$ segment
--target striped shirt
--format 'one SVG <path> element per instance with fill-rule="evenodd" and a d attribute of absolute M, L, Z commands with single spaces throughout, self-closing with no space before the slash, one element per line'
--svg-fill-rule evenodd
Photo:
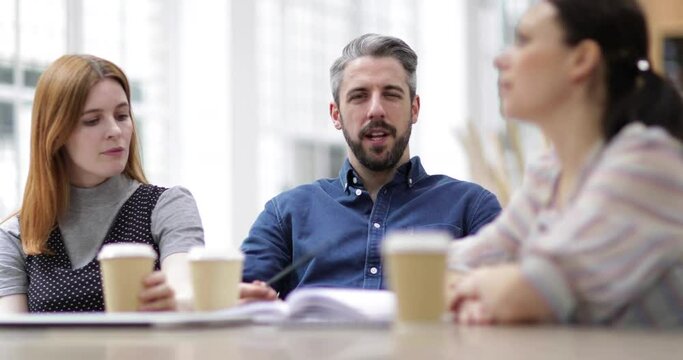
<path fill-rule="evenodd" d="M 523 275 L 551 307 L 559 321 L 590 324 L 629 325 L 634 324 L 660 326 L 683 325 L 683 145 L 662 129 L 635 123 L 627 126 L 605 146 L 601 144 L 592 153 L 583 167 L 578 185 L 562 209 L 553 206 L 560 172 L 560 162 L 552 149 L 528 168 L 522 186 L 498 218 L 475 235 L 453 244 L 450 255 L 450 267 L 459 269 L 511 262 L 520 264 Z"/>

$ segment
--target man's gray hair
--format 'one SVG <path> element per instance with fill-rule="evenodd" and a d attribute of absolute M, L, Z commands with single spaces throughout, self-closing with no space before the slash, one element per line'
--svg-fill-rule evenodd
<path fill-rule="evenodd" d="M 335 103 L 339 106 L 339 93 L 345 67 L 350 62 L 358 58 L 366 56 L 377 57 L 391 57 L 399 61 L 405 70 L 407 75 L 411 101 L 415 98 L 417 82 L 416 76 L 417 60 L 417 54 L 401 39 L 394 37 L 375 34 L 365 34 L 353 40 L 345 46 L 342 52 L 342 56 L 337 59 L 330 68 L 330 78 L 332 93 Z"/>

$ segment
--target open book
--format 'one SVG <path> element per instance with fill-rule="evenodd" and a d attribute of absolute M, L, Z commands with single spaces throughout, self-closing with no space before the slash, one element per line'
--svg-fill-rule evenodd
<path fill-rule="evenodd" d="M 52 327 L 152 327 L 163 328 L 186 327 L 218 327 L 247 325 L 252 323 L 251 317 L 245 314 L 231 313 L 223 313 L 219 314 L 190 312 L 135 312 L 113 313 L 100 312 L 70 313 L 56 313 L 6 314 L 0 316 L 0 328 L 9 327 L 39 328 Z"/>
<path fill-rule="evenodd" d="M 393 320 L 395 313 L 395 300 L 393 292 L 382 290 L 344 289 L 336 288 L 303 288 L 292 291 L 285 301 L 254 302 L 226 310 L 236 315 L 246 315 L 252 318 L 256 323 L 343 323 L 388 324 Z"/>
<path fill-rule="evenodd" d="M 255 302 L 219 311 L 178 313 L 172 312 L 150 313 L 66 313 L 44 314 L 20 314 L 0 316 L 0 328 L 5 327 L 85 326 L 124 327 L 237 326 L 254 323 L 279 324 L 339 324 L 385 326 L 390 324 L 395 315 L 395 301 L 393 292 L 378 290 L 343 289 L 335 288 L 304 288 L 295 290 L 287 297 L 286 301 L 271 301 Z"/>

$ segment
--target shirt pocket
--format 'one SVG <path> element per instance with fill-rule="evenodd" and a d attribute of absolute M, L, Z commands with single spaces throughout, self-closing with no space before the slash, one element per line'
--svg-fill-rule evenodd
<path fill-rule="evenodd" d="M 433 231 L 437 231 L 448 232 L 454 238 L 459 238 L 463 236 L 463 232 L 462 229 L 452 224 L 442 223 L 437 223 L 435 224 L 419 225 L 405 228 L 405 230 L 414 232 Z"/>

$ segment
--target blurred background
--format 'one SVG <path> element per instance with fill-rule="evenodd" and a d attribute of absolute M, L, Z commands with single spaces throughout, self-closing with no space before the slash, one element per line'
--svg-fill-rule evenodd
<path fill-rule="evenodd" d="M 0 0 L 0 218 L 19 208 L 28 167 L 32 96 L 38 78 L 47 65 L 64 53 L 88 53 L 111 60 L 123 68 L 132 83 L 133 110 L 139 131 L 145 170 L 150 182 L 163 186 L 183 185 L 195 195 L 205 227 L 207 244 L 238 246 L 267 200 L 282 191 L 321 177 L 336 177 L 346 152 L 343 135 L 334 129 L 327 113 L 330 100 L 329 67 L 346 43 L 362 33 L 373 32 L 401 37 L 419 54 L 418 89 L 423 104 L 411 141 L 411 154 L 420 156 L 429 174 L 443 173 L 459 179 L 477 181 L 498 194 L 503 204 L 520 181 L 523 165 L 547 145 L 535 130 L 500 118 L 493 57 L 512 41 L 516 22 L 532 0 L 81 0 Z M 683 19 L 683 2 L 676 0 L 649 0 L 664 25 L 652 36 L 666 36 L 657 51 L 668 54 L 658 66 L 668 65 L 672 74 L 678 69 L 683 33 L 677 22 Z"/>

